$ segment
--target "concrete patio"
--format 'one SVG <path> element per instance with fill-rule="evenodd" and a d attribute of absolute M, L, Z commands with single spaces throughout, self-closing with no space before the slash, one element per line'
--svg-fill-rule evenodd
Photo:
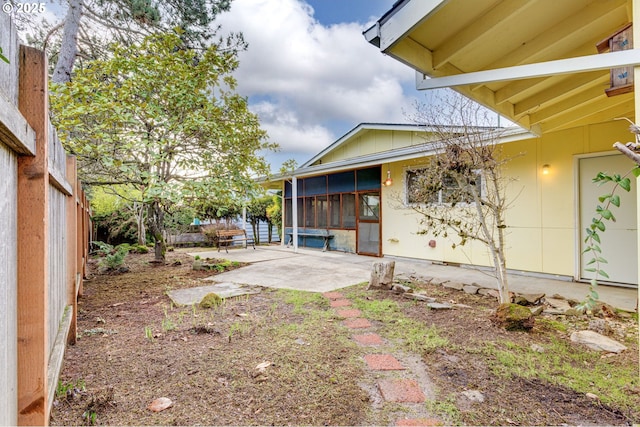
<path fill-rule="evenodd" d="M 488 272 L 464 267 L 445 266 L 434 264 L 428 261 L 396 257 L 375 258 L 340 252 L 323 252 L 319 250 L 305 249 L 300 248 L 296 254 L 292 249 L 281 246 L 259 246 L 255 249 L 231 248 L 228 253 L 213 251 L 189 252 L 191 256 L 199 255 L 202 259 L 217 258 L 250 263 L 248 266 L 216 275 L 211 277 L 212 285 L 216 283 L 233 283 L 245 285 L 301 290 L 322 293 L 339 289 L 369 280 L 372 263 L 383 260 L 392 260 L 396 261 L 395 272 L 396 278 L 417 277 L 459 282 L 469 284 L 476 283 L 484 287 L 495 287 L 495 279 Z M 544 293 L 549 296 L 559 294 L 566 298 L 583 300 L 589 289 L 588 284 L 548 278 L 534 277 L 530 275 L 512 273 L 509 277 L 511 291 L 521 293 Z M 610 286 L 600 286 L 598 290 L 601 300 L 618 308 L 630 311 L 635 310 L 638 296 L 637 289 Z"/>

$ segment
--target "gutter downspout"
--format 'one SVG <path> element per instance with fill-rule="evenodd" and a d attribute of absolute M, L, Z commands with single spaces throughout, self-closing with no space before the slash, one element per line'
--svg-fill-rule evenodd
<path fill-rule="evenodd" d="M 292 176 L 292 227 L 293 231 L 292 235 L 293 247 L 294 253 L 298 253 L 298 205 L 297 201 L 298 197 L 297 190 L 297 177 Z"/>

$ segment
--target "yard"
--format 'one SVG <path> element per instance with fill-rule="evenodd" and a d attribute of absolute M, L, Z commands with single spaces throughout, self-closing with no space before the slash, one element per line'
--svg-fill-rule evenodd
<path fill-rule="evenodd" d="M 614 338 L 629 348 L 617 356 L 602 355 L 571 343 L 568 337 L 575 330 L 586 329 L 590 319 L 581 317 L 549 316 L 539 317 L 532 332 L 508 332 L 492 324 L 490 316 L 496 300 L 419 282 L 405 284 L 439 299 L 469 306 L 446 311 L 430 310 L 422 303 L 385 291 L 366 291 L 363 283 L 339 291 L 374 325 L 363 332 L 377 332 L 385 342 L 376 348 L 358 345 L 329 299 L 319 294 L 268 289 L 254 295 L 238 297 L 209 309 L 173 306 L 165 293 L 169 290 L 202 285 L 202 280 L 223 269 L 243 267 L 222 262 L 216 271 L 193 271 L 191 257 L 181 252 L 171 252 L 165 265 L 152 266 L 152 254 L 127 255 L 128 273 L 99 273 L 95 260 L 80 303 L 77 344 L 68 348 L 51 419 L 51 425 L 95 424 L 148 425 L 395 425 L 399 420 L 419 418 L 434 424 L 475 425 L 628 425 L 640 422 L 640 383 L 638 379 L 637 316 L 608 319 Z M 381 398 L 377 384 L 383 377 L 415 377 L 427 397 L 425 404 L 393 403 Z M 363 360 L 371 352 L 394 354 L 407 369 L 400 371 L 372 371 Z M 160 397 L 170 398 L 173 406 L 158 413 L 147 409 L 150 403 Z"/>

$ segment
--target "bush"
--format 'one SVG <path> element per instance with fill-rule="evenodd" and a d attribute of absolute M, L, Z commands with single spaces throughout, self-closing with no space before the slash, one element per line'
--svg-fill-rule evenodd
<path fill-rule="evenodd" d="M 100 262 L 100 265 L 110 270 L 115 270 L 121 267 L 124 263 L 125 258 L 132 246 L 128 244 L 122 244 L 115 247 L 107 243 L 96 241 L 91 243 L 96 247 L 95 251 L 97 255 L 103 258 Z"/>
<path fill-rule="evenodd" d="M 139 254 L 145 254 L 149 252 L 149 248 L 147 246 L 143 245 L 136 244 L 131 246 L 130 251 L 131 252 Z"/>

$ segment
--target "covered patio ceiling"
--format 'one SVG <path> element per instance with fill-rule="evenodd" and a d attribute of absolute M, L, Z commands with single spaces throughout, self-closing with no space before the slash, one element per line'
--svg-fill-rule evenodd
<path fill-rule="evenodd" d="M 632 5 L 636 0 L 401 0 L 372 27 L 364 33 L 366 39 L 385 53 L 418 71 L 416 82 L 418 88 L 444 87 L 449 86 L 539 135 L 549 132 L 625 117 L 634 120 L 634 91 L 607 97 L 606 89 L 610 88 L 610 69 L 623 65 L 640 64 L 640 49 L 611 53 L 598 53 L 598 46 L 632 22 Z"/>

